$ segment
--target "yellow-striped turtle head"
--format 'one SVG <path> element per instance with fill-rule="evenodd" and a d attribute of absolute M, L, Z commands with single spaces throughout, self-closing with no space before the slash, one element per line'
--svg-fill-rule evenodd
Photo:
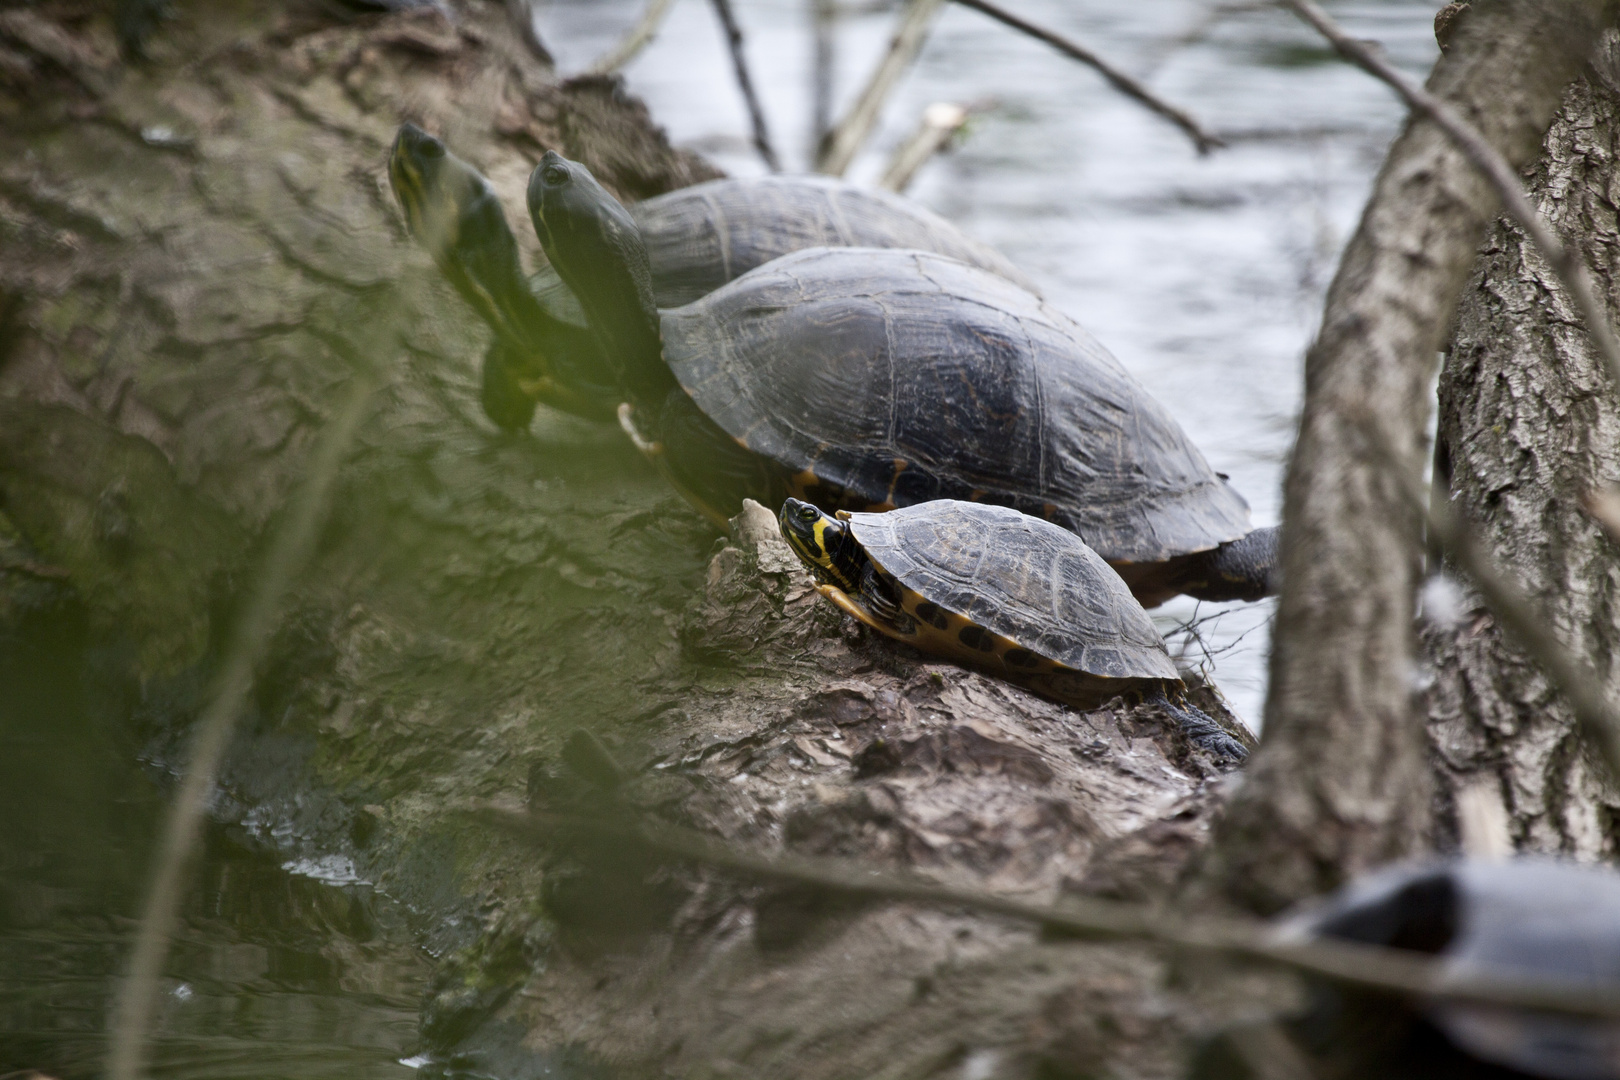
<path fill-rule="evenodd" d="M 850 536 L 844 524 L 811 504 L 788 497 L 779 514 L 780 531 L 788 545 L 809 569 L 818 582 L 837 586 L 847 593 L 856 594 L 859 590 L 860 568 L 864 555 Z"/>
<path fill-rule="evenodd" d="M 490 243 L 490 233 L 501 234 L 510 243 L 510 231 L 497 197 L 486 179 L 471 165 L 450 153 L 442 141 L 408 122 L 400 126 L 390 153 L 388 170 L 392 188 L 414 237 L 441 263 L 458 257 L 458 248 Z"/>
<path fill-rule="evenodd" d="M 388 162 L 389 179 L 412 234 L 431 256 L 443 274 L 491 326 L 515 341 L 525 341 L 520 313 L 530 302 L 516 245 L 499 199 L 487 179 L 469 164 L 448 151 L 443 141 L 406 122 L 398 131 Z"/>

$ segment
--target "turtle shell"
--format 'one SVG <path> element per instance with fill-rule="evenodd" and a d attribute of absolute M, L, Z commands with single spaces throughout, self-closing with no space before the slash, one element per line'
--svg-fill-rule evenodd
<path fill-rule="evenodd" d="M 1120 577 L 1076 535 L 1050 523 L 1009 508 L 942 499 L 884 513 L 852 513 L 846 524 L 873 563 L 907 592 L 1043 657 L 1085 673 L 1109 678 L 1178 680 L 1179 676 L 1152 621 Z"/>
<path fill-rule="evenodd" d="M 721 179 L 673 191 L 634 205 L 630 210 L 646 245 L 658 307 L 675 307 L 687 304 L 753 269 L 789 253 L 813 247 L 868 247 L 917 249 L 941 253 L 1010 280 L 1035 293 L 1035 286 L 1001 254 L 963 234 L 956 226 L 903 197 L 822 177 L 772 177 L 751 180 Z"/>
<path fill-rule="evenodd" d="M 1049 519 L 1075 532 L 1110 562 L 1155 563 L 1238 539 L 1251 531 L 1247 505 L 1213 470 L 1171 417 L 1090 334 L 1035 296 L 993 273 L 935 254 L 918 251 L 821 248 L 779 258 L 685 307 L 662 313 L 664 358 L 698 406 L 733 438 L 802 480 L 828 486 L 842 505 L 903 506 L 939 498 L 963 498 L 1011 506 Z"/>
<path fill-rule="evenodd" d="M 771 260 L 810 247 L 874 247 L 916 249 L 937 252 L 1004 277 L 1035 293 L 1036 286 L 999 252 L 968 237 L 950 222 L 896 194 L 865 189 L 828 177 L 768 177 L 746 180 L 720 179 L 676 190 L 629 206 L 648 251 L 655 302 L 661 308 L 681 307 Z M 530 278 L 531 291 L 553 317 L 581 328 L 588 325 L 582 306 L 552 268 L 546 265 Z"/>

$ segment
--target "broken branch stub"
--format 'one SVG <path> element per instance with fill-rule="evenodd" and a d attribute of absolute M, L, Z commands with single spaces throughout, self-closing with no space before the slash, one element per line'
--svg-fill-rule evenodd
<path fill-rule="evenodd" d="M 955 103 L 937 102 L 925 108 L 918 130 L 895 151 L 878 183 L 881 188 L 899 193 L 907 188 L 918 170 L 934 155 L 944 149 L 967 122 L 969 110 Z"/>
<path fill-rule="evenodd" d="M 916 59 L 931 27 L 943 4 L 943 0 L 908 0 L 888 50 L 855 103 L 829 134 L 818 156 L 817 171 L 834 176 L 843 176 L 875 126 L 883 104 L 900 78 Z"/>
<path fill-rule="evenodd" d="M 654 39 L 675 0 L 650 0 L 637 22 L 615 46 L 591 65 L 587 73 L 597 75 L 607 75 L 618 71 L 636 57 Z"/>

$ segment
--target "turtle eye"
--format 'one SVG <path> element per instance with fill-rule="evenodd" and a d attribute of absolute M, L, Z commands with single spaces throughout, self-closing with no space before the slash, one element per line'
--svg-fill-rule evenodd
<path fill-rule="evenodd" d="M 560 186 L 567 183 L 570 178 L 568 170 L 563 166 L 555 164 L 545 166 L 542 170 L 542 179 L 548 186 Z"/>
<path fill-rule="evenodd" d="M 806 505 L 800 507 L 798 511 L 798 515 L 801 520 L 808 522 L 815 521 L 821 514 L 814 506 Z"/>
<path fill-rule="evenodd" d="M 446 154 L 446 148 L 442 142 L 430 137 L 422 142 L 419 152 L 424 159 L 440 159 Z"/>

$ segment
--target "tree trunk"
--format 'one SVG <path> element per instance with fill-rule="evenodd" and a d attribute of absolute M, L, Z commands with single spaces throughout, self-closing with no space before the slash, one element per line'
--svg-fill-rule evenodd
<path fill-rule="evenodd" d="M 1620 394 L 1596 355 L 1562 286 L 1517 227 L 1502 221 L 1491 232 L 1459 308 L 1456 331 L 1440 381 L 1439 454 L 1456 507 L 1475 524 L 1486 547 L 1544 612 L 1556 636 L 1613 687 L 1620 675 L 1620 569 L 1615 541 L 1581 508 L 1587 494 L 1620 481 Z M 1422 633 L 1433 684 L 1425 695 L 1436 780 L 1436 812 L 1442 838 L 1458 842 L 1457 797 L 1468 788 L 1502 808 L 1516 849 L 1591 858 L 1614 858 L 1620 838 L 1620 795 L 1578 733 L 1567 705 L 1486 611 L 1468 596 L 1459 611 L 1432 613 Z M 1566 241 L 1581 251 L 1613 310 L 1620 309 L 1620 238 L 1616 228 L 1615 190 L 1620 181 L 1620 96 L 1617 92 L 1616 34 L 1609 32 L 1591 73 L 1570 87 L 1529 178 L 1533 200 Z"/>
<path fill-rule="evenodd" d="M 1413 620 L 1419 561 L 1416 523 L 1398 479 L 1388 475 L 1390 456 L 1416 474 L 1428 413 L 1434 358 L 1498 198 L 1483 179 L 1435 125 L 1416 119 L 1394 144 L 1330 291 L 1321 332 L 1307 358 L 1305 408 L 1285 487 L 1281 596 L 1273 647 L 1263 746 L 1224 819 L 1210 874 L 1231 898 L 1265 913 L 1329 889 L 1371 866 L 1422 850 L 1428 834 L 1424 748 L 1412 698 Z M 1528 161 L 1602 24 L 1603 5 L 1519 1 L 1481 5 L 1466 21 L 1429 81 L 1433 92 L 1454 102 L 1512 162 Z"/>

